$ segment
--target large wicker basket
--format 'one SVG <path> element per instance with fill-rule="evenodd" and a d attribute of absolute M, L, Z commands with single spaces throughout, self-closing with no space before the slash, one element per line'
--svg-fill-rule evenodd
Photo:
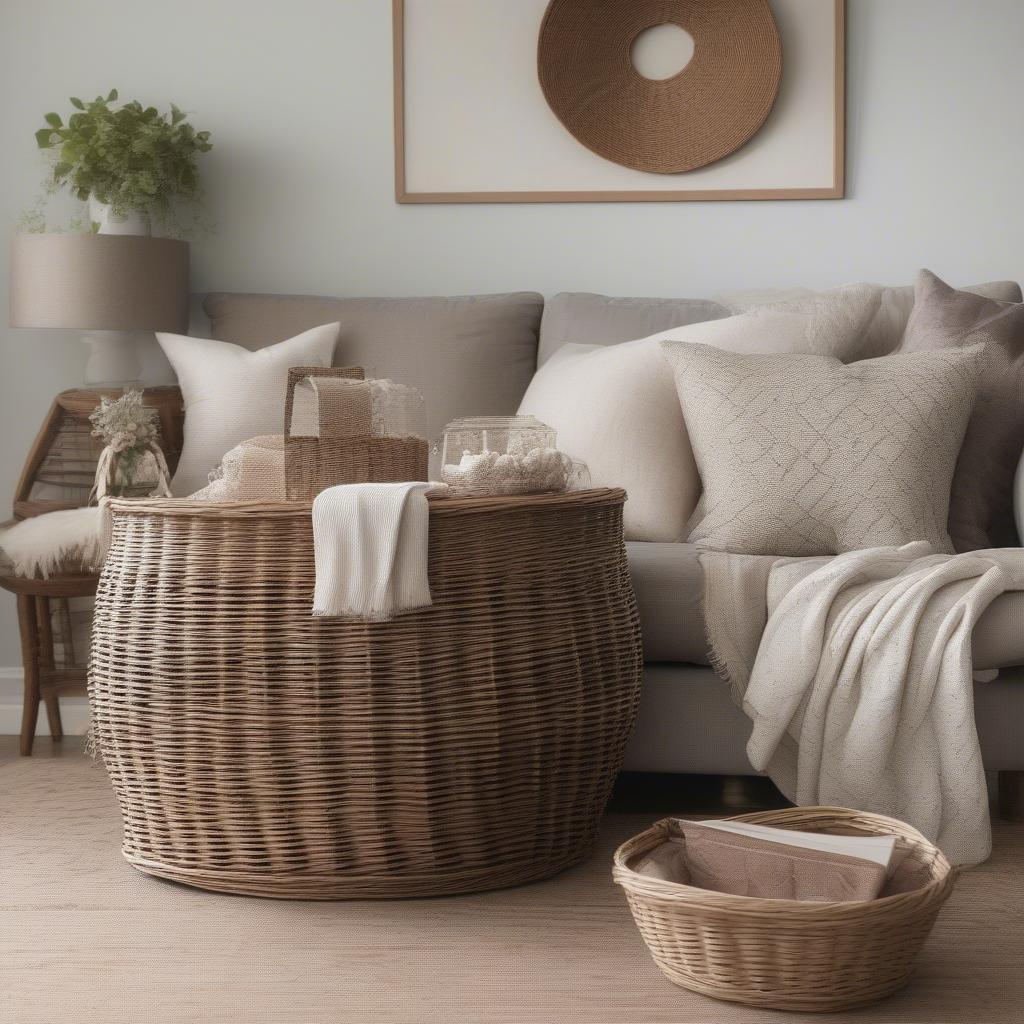
<path fill-rule="evenodd" d="M 613 879 L 624 888 L 637 926 L 659 968 L 674 983 L 705 995 L 761 1007 L 803 1011 L 833 1011 L 871 1003 L 896 991 L 909 980 L 914 961 L 954 883 L 954 873 L 943 854 L 911 826 L 884 816 L 830 807 L 806 807 L 744 815 L 735 819 L 783 828 L 837 834 L 896 834 L 906 855 L 879 899 L 865 902 L 823 903 L 760 899 L 709 891 L 639 874 L 631 867 L 674 832 L 674 819 L 666 819 L 622 845 L 614 856 Z"/>
<path fill-rule="evenodd" d="M 309 504 L 211 503 L 160 500 L 112 501 L 112 544 L 98 590 L 89 685 L 95 737 L 121 805 L 126 859 L 143 871 L 216 890 L 299 898 L 388 897 L 448 894 L 539 880 L 587 855 L 634 722 L 642 661 L 637 614 L 622 542 L 622 491 L 595 491 L 517 498 L 430 498 L 429 563 L 433 606 L 380 624 L 311 617 L 314 571 Z"/>

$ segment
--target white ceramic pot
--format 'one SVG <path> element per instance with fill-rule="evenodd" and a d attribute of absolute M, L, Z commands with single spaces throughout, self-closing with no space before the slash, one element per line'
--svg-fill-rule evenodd
<path fill-rule="evenodd" d="M 90 196 L 89 201 L 89 217 L 91 222 L 99 224 L 98 233 L 103 234 L 132 235 L 151 236 L 151 225 L 149 215 L 143 211 L 131 211 L 123 215 L 113 213 L 109 204 L 100 201 L 94 197 Z"/>

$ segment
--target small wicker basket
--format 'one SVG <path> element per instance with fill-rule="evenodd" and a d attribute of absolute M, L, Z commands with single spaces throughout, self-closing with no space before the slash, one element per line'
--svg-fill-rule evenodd
<path fill-rule="evenodd" d="M 428 476 L 428 442 L 421 437 L 398 437 L 368 434 L 356 436 L 330 436 L 327 419 L 321 412 L 321 436 L 295 436 L 292 431 L 295 389 L 299 382 L 308 377 L 346 378 L 353 380 L 364 380 L 363 368 L 292 367 L 288 373 L 284 427 L 286 496 L 289 500 L 310 501 L 325 488 L 339 484 L 377 482 L 425 481 Z"/>
<path fill-rule="evenodd" d="M 825 903 L 762 899 L 709 891 L 636 873 L 632 865 L 676 832 L 674 819 L 664 819 L 619 847 L 614 856 L 613 879 L 623 887 L 637 926 L 657 965 L 671 982 L 704 995 L 760 1007 L 801 1011 L 835 1011 L 871 1003 L 896 991 L 910 979 L 915 959 L 953 887 L 955 873 L 941 852 L 912 827 L 889 817 L 839 808 L 805 807 L 743 815 L 734 819 L 783 828 L 844 835 L 895 834 L 905 855 L 877 900 L 861 902 Z"/>

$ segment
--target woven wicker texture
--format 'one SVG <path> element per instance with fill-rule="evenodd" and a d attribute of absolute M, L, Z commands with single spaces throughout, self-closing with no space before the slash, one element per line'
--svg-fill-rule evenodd
<path fill-rule="evenodd" d="M 847 835 L 896 834 L 906 855 L 877 901 L 823 903 L 760 899 L 708 891 L 637 874 L 630 866 L 673 834 L 672 819 L 666 819 L 621 846 L 615 853 L 613 877 L 624 888 L 635 921 L 660 970 L 674 983 L 705 995 L 761 1007 L 806 1011 L 833 1011 L 870 1003 L 891 994 L 908 982 L 915 960 L 953 886 L 954 873 L 942 853 L 909 825 L 884 816 L 838 808 L 806 807 L 738 816 L 736 820 L 807 831 Z"/>
<path fill-rule="evenodd" d="M 622 490 L 597 490 L 526 498 L 431 498 L 429 551 L 433 606 L 380 624 L 311 617 L 314 574 L 309 504 L 212 503 L 154 500 L 112 501 L 112 542 L 97 596 L 89 685 L 95 737 L 122 808 L 126 859 L 143 871 L 210 889 L 295 898 L 397 897 L 448 894 L 521 883 L 549 876 L 586 856 L 632 729 L 639 695 L 641 652 L 637 613 L 622 541 Z"/>
<path fill-rule="evenodd" d="M 427 481 L 429 450 L 427 441 L 419 437 L 353 436 L 341 425 L 349 418 L 344 410 L 320 408 L 318 415 L 321 437 L 293 436 L 292 429 L 296 385 L 308 376 L 363 381 L 364 371 L 360 368 L 293 367 L 289 369 L 285 414 L 285 471 L 286 493 L 289 500 L 309 501 L 327 487 L 341 484 L 375 482 Z"/>
<path fill-rule="evenodd" d="M 768 0 L 560 0 L 551 0 L 541 26 L 538 49 L 538 70 L 541 87 L 553 112 L 577 140 L 604 158 L 638 170 L 668 174 L 692 170 L 714 162 L 737 150 L 759 130 L 773 107 L 781 79 L 782 55 L 778 32 Z M 631 48 L 636 37 L 646 29 L 665 23 L 677 24 L 694 38 L 694 54 L 688 65 L 674 77 L 659 81 L 644 78 L 632 65 Z"/>

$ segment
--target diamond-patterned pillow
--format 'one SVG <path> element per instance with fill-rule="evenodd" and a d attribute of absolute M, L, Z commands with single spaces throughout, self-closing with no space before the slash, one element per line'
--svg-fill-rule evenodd
<path fill-rule="evenodd" d="M 755 554 L 819 555 L 925 539 L 938 551 L 952 552 L 947 526 L 951 480 L 975 398 L 983 355 L 982 347 L 876 358 L 847 365 L 832 357 L 805 355 L 740 355 L 706 345 L 666 341 L 661 346 L 671 368 L 705 493 L 690 522 L 689 540 L 703 548 Z"/>

